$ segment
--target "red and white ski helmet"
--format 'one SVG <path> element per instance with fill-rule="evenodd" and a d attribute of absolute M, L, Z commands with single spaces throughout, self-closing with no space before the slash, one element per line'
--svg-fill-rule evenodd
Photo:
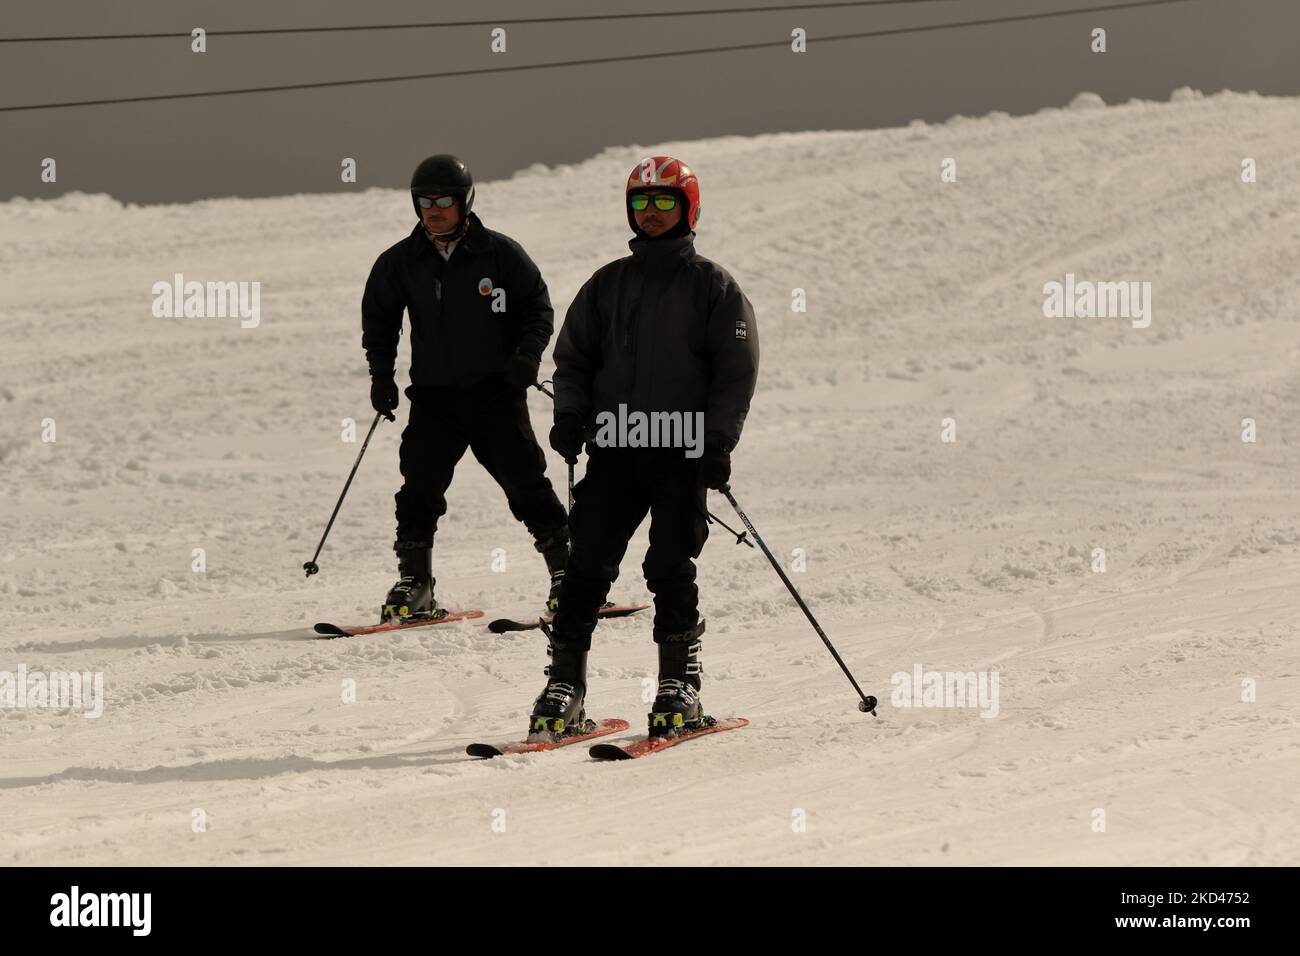
<path fill-rule="evenodd" d="M 627 204 L 627 197 L 638 191 L 650 189 L 668 189 L 676 192 L 684 203 L 683 218 L 689 230 L 694 231 L 700 216 L 700 195 L 698 179 L 691 169 L 683 162 L 672 157 L 659 155 L 645 158 L 634 168 L 628 178 L 625 190 L 625 208 Z M 634 232 L 638 230 L 633 211 L 627 206 L 628 222 Z"/>

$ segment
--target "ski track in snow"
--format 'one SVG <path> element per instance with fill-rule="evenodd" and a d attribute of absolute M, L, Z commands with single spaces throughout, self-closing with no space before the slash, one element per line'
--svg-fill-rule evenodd
<path fill-rule="evenodd" d="M 399 427 L 380 426 L 312 580 L 301 574 L 359 446 L 338 440 L 342 418 L 370 421 L 359 325 L 360 291 L 374 257 L 409 228 L 401 191 L 135 208 L 90 195 L 0 204 L 0 409 L 5 505 L 0 517 L 0 669 L 103 671 L 107 701 L 102 719 L 44 710 L 0 710 L 0 861 L 9 864 L 483 863 L 494 864 L 1295 864 L 1299 862 L 1300 522 L 1300 334 L 1295 323 L 1300 249 L 1300 111 L 1295 100 L 1225 95 L 860 132 L 801 133 L 668 144 L 702 175 L 701 251 L 733 271 L 755 305 L 762 336 L 763 372 L 732 479 L 738 498 L 780 558 L 805 548 L 808 569 L 793 578 L 867 691 L 881 698 L 878 720 L 856 712 L 851 690 L 762 557 L 716 528 L 701 563 L 706 706 L 753 725 L 628 764 L 594 765 L 583 747 L 476 763 L 464 744 L 517 738 L 544 677 L 540 634 L 489 635 L 486 620 L 535 608 L 545 590 L 544 565 L 489 478 L 468 455 L 458 472 L 435 554 L 440 598 L 489 612 L 485 620 L 348 640 L 314 641 L 311 623 L 368 621 L 392 579 L 391 510 Z M 649 149 L 627 146 L 574 166 L 530 170 L 480 189 L 484 222 L 519 239 L 543 268 L 559 315 L 593 269 L 622 253 L 621 177 Z M 649 614 L 600 624 L 591 661 L 589 712 L 643 723 L 642 681 L 655 675 Z M 1041 286 L 1065 276 L 1153 281 L 1156 318 L 1145 332 L 1116 320 L 1044 320 Z M 149 287 L 179 271 L 191 280 L 261 280 L 263 323 L 151 317 Z M 890 674 L 926 669 L 999 671 L 1000 712 L 892 707 Z M 612 594 L 643 601 L 641 529 Z M 801 188 L 754 191 L 752 170 L 800 168 Z M 1259 160 L 1261 182 L 1244 187 L 1236 175 L 1243 154 Z M 934 172 L 947 156 L 959 159 L 959 184 L 942 186 Z M 549 401 L 532 393 L 534 427 L 545 436 Z M 1257 445 L 1237 440 L 1245 416 L 1260 422 Z M 956 417 L 957 444 L 938 441 L 941 418 Z M 794 287 L 808 290 L 809 314 L 789 311 Z M 1092 548 L 1106 549 L 1106 573 L 1089 572 Z M 57 420 L 57 442 L 38 440 L 44 417 Z M 550 222 L 563 205 L 572 225 L 557 237 Z M 206 549 L 207 573 L 190 572 L 194 547 Z M 564 465 L 551 455 L 551 477 L 563 497 Z M 357 703 L 341 703 L 342 681 L 356 681 Z M 1258 702 L 1240 700 L 1246 678 L 1258 682 Z M 508 555 L 505 573 L 490 570 L 495 547 Z M 195 808 L 208 814 L 206 833 L 190 829 Z"/>

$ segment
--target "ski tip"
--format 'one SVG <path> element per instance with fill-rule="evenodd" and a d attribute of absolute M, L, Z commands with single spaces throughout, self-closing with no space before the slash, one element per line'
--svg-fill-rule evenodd
<path fill-rule="evenodd" d="M 598 619 L 616 618 L 630 616 L 650 607 L 648 604 L 637 604 L 633 605 L 612 606 L 605 608 L 601 608 L 598 613 Z"/>
<path fill-rule="evenodd" d="M 719 718 L 714 718 L 714 723 L 710 726 L 704 729 L 701 733 L 705 733 L 729 730 L 738 729 L 748 726 L 750 722 L 748 718 L 740 717 L 721 717 Z"/>
<path fill-rule="evenodd" d="M 722 731 L 742 728 L 749 725 L 749 719 L 741 717 L 727 717 L 725 718 L 708 718 L 711 722 L 701 728 L 685 731 L 671 736 L 657 737 L 642 737 L 622 746 L 605 743 L 594 745 L 589 750 L 590 756 L 597 760 L 621 760 L 634 759 L 662 751 L 683 742 Z"/>
<path fill-rule="evenodd" d="M 621 747 L 614 744 L 603 743 L 594 745 L 589 748 L 589 754 L 593 759 L 600 760 L 624 760 L 633 759 L 632 755 L 628 753 Z"/>
<path fill-rule="evenodd" d="M 334 638 L 348 636 L 346 631 L 333 624 L 325 622 L 321 622 L 314 625 L 314 630 L 318 635 L 328 638 Z"/>
<path fill-rule="evenodd" d="M 488 623 L 487 628 L 493 634 L 527 631 L 540 628 L 544 631 L 553 621 L 555 615 L 545 614 L 540 617 L 525 620 L 508 618 L 495 619 Z M 598 609 L 597 620 L 629 616 L 651 607 L 647 604 L 625 605 L 615 605 L 611 604 Z M 483 616 L 481 611 L 473 616 Z"/>
<path fill-rule="evenodd" d="M 489 758 L 503 755 L 502 751 L 495 746 L 489 744 L 479 743 L 471 743 L 465 748 L 468 756 L 480 758 Z"/>

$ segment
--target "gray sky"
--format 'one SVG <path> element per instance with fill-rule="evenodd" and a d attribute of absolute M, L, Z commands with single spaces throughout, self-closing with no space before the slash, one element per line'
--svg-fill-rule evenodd
<path fill-rule="evenodd" d="M 416 161 L 432 152 L 456 152 L 485 180 L 535 163 L 574 162 L 611 145 L 790 130 L 879 127 L 1001 109 L 1015 114 L 1063 104 L 1085 89 L 1119 103 L 1132 97 L 1164 100 L 1178 86 L 1300 95 L 1300 4 L 1292 0 L 1195 0 L 1140 10 L 818 44 L 821 35 L 1098 5 L 1115 0 L 941 0 L 881 7 L 509 26 L 507 54 L 489 53 L 489 27 L 209 38 L 207 54 L 192 54 L 188 38 L 0 45 L 0 105 L 335 80 L 782 40 L 797 26 L 809 30 L 809 53 L 795 56 L 788 47 L 474 77 L 0 114 L 0 199 L 104 191 L 126 201 L 158 202 L 405 185 Z M 111 5 L 93 0 L 7 6 L 0 36 L 83 34 L 371 24 L 688 9 L 683 0 L 487 0 L 472 5 L 395 0 L 371 3 L 137 0 Z M 1095 25 L 1108 28 L 1109 53 L 1091 54 L 1088 34 Z M 343 156 L 359 160 L 359 186 L 338 181 Z M 48 155 L 58 161 L 59 183 L 40 183 L 40 161 Z M 696 0 L 695 8 L 741 6 L 746 0 Z"/>

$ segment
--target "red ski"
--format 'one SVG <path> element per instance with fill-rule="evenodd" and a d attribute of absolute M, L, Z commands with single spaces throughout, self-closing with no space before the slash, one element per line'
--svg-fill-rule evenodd
<path fill-rule="evenodd" d="M 542 622 L 549 624 L 553 622 L 553 615 L 548 614 L 540 618 L 535 618 L 527 620 L 519 620 L 504 618 L 491 621 L 488 626 L 489 631 L 498 634 L 515 631 L 523 631 L 539 628 Z M 620 605 L 608 603 L 599 609 L 597 613 L 598 619 L 628 616 L 648 608 L 648 604 Z"/>
<path fill-rule="evenodd" d="M 485 612 L 481 610 L 453 611 L 438 609 L 442 612 L 429 617 L 410 619 L 403 621 L 391 621 L 378 625 L 342 627 L 329 623 L 317 623 L 314 629 L 321 638 L 328 639 L 359 636 L 472 619 L 484 617 Z"/>
<path fill-rule="evenodd" d="M 705 718 L 713 722 L 699 729 L 671 736 L 642 738 L 626 745 L 598 744 L 590 748 L 590 757 L 599 760 L 627 760 L 654 754 L 688 740 L 714 733 L 745 727 L 750 722 L 745 718 L 734 717 L 730 718 Z"/>
<path fill-rule="evenodd" d="M 591 729 L 584 733 L 569 735 L 553 741 L 518 741 L 497 745 L 482 743 L 470 743 L 466 749 L 467 754 L 474 757 L 487 758 L 510 754 L 529 753 L 547 751 L 626 730 L 629 726 L 628 721 L 614 718 L 591 723 Z"/>

